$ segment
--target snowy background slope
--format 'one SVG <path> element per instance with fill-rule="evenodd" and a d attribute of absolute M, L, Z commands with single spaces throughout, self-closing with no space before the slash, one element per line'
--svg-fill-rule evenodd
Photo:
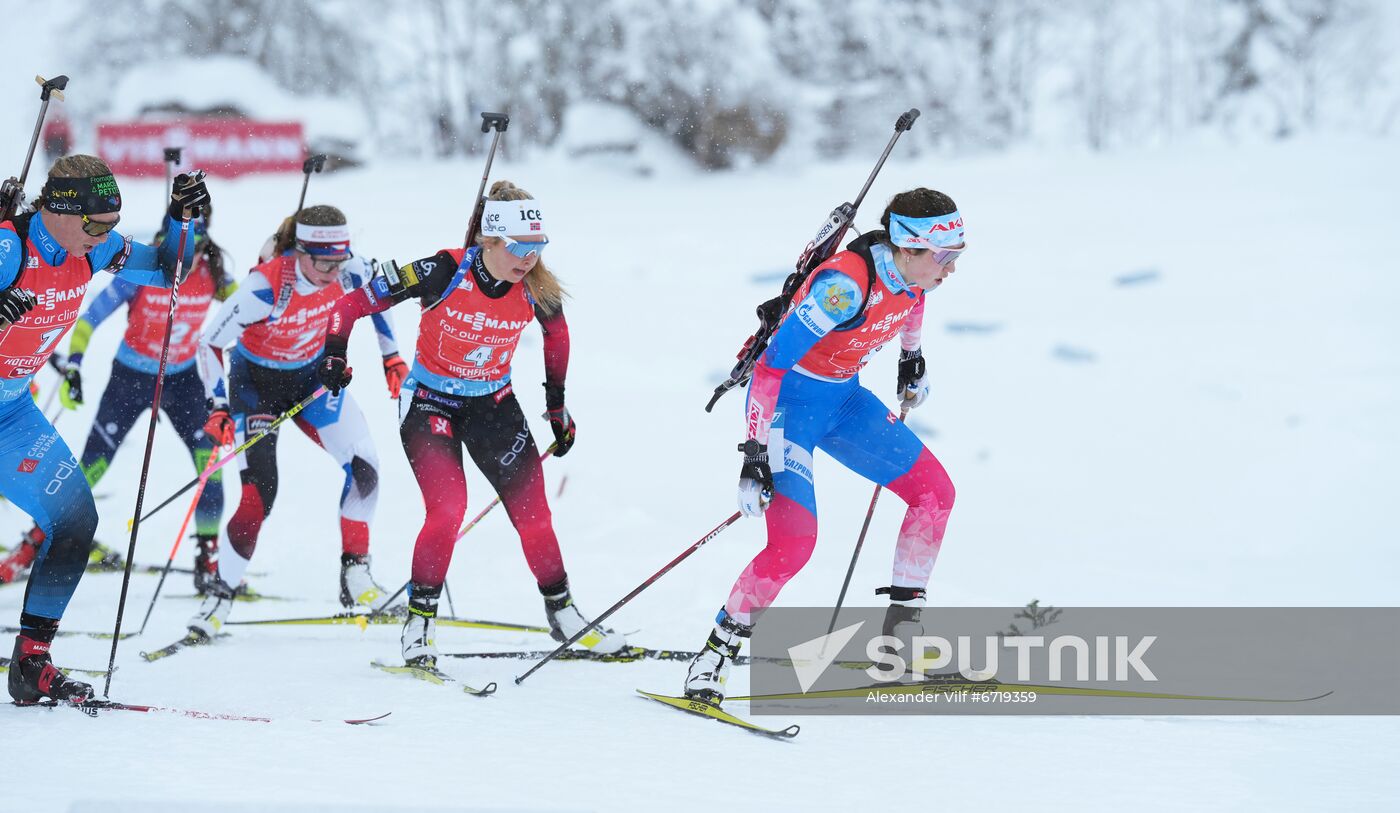
<path fill-rule="evenodd" d="M 1393 605 L 1397 526 L 1388 505 L 1400 380 L 1395 358 L 1397 293 L 1393 142 L 1314 140 L 1240 150 L 1213 145 L 1110 156 L 1028 153 L 956 162 L 892 160 L 859 221 L 868 228 L 888 194 L 920 182 L 951 191 L 967 215 L 972 252 L 930 303 L 925 346 L 936 376 L 934 399 L 911 420 L 951 473 L 960 493 L 932 585 L 933 602 L 1015 606 L 1033 598 L 1059 605 Z M 632 689 L 678 690 L 683 665 L 552 664 L 517 689 L 518 662 L 448 662 L 464 680 L 502 682 L 500 695 L 484 701 L 368 670 L 369 658 L 397 654 L 397 628 L 241 630 L 218 646 L 148 665 L 136 653 L 177 638 L 194 601 L 163 598 L 144 639 L 123 642 L 113 694 L 134 701 L 287 717 L 273 726 L 7 712 L 4 731 L 32 754 L 77 748 L 79 760 L 29 762 L 25 773 L 44 790 L 31 809 L 60 810 L 82 798 L 384 807 L 414 803 L 537 809 L 709 808 L 716 788 L 741 806 L 846 807 L 890 793 L 893 776 L 931 803 L 1033 803 L 1081 805 L 1086 784 L 1105 802 L 1149 808 L 1364 807 L 1395 796 L 1400 736 L 1393 719 L 811 719 L 796 743 L 770 743 L 641 704 Z M 597 613 L 732 511 L 740 396 L 728 396 L 710 417 L 701 410 L 763 298 L 828 207 L 860 183 L 865 162 L 715 176 L 673 166 L 644 181 L 548 157 L 498 168 L 552 207 L 552 262 L 569 285 L 574 353 L 568 388 L 581 439 L 569 457 L 546 463 L 557 526 L 581 607 Z M 281 437 L 282 492 L 255 559 L 258 589 L 300 600 L 237 606 L 235 619 L 328 612 L 335 609 L 339 470 L 293 430 Z M 346 207 L 360 252 L 407 261 L 457 241 L 475 164 L 395 164 L 315 179 L 310 199 Z M 764 540 L 761 524 L 741 522 L 614 618 L 640 645 L 698 646 L 733 577 Z M 370 330 L 359 329 L 352 347 L 356 396 L 367 410 L 381 454 L 383 493 L 372 534 L 376 573 L 385 584 L 403 581 L 423 509 L 399 445 Z M 449 581 L 461 615 L 539 624 L 544 615 L 512 530 L 498 512 L 458 547 Z M 833 601 L 870 492 L 867 484 L 818 455 L 822 533 L 814 559 L 781 597 L 787 605 Z M 297 194 L 294 178 L 219 182 L 216 233 L 243 265 Z M 101 540 L 122 547 L 141 450 L 136 438 L 101 485 Z M 883 500 L 851 594 L 862 605 L 884 583 L 900 508 Z M 64 624 L 71 629 L 109 629 L 120 579 L 87 576 Z M 158 499 L 193 475 L 173 433 L 161 427 L 149 497 Z M 515 374 L 527 413 L 543 411 L 538 333 L 529 332 Z M 544 646 L 543 637 L 443 630 L 444 651 Z M 171 509 L 144 526 L 138 561 L 163 560 L 179 518 Z M 86 370 L 96 394 L 121 331 L 108 324 L 95 337 Z M 55 652 L 64 664 L 103 666 L 107 643 L 64 638 Z M 129 222 L 159 210 L 160 183 L 126 182 Z M 391 711 L 390 725 L 364 730 L 295 721 Z M 881 396 L 892 387 L 894 354 L 882 353 L 862 377 Z M 91 406 L 58 424 L 73 446 L 83 443 Z M 129 610 L 143 611 L 155 578 L 136 577 Z M 0 587 L 0 617 L 18 615 L 20 590 Z M 405 348 L 414 340 L 415 314 L 395 311 Z M 471 513 L 493 496 L 471 471 Z M 7 507 L 2 532 L 14 540 L 27 521 Z M 621 235 L 599 228 L 605 221 L 631 224 Z"/>

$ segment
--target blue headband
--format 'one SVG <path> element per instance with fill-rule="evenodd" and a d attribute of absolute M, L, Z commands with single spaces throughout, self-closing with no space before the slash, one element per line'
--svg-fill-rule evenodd
<path fill-rule="evenodd" d="M 947 248 L 963 245 L 965 241 L 962 215 L 956 210 L 950 214 L 933 217 L 921 218 L 910 217 L 891 212 L 889 233 L 892 244 L 900 247 L 918 249 Z"/>

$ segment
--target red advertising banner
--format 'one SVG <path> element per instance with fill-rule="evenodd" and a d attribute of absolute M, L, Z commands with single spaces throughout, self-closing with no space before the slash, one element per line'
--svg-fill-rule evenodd
<path fill-rule="evenodd" d="M 300 122 L 271 122 L 224 118 L 200 118 L 160 122 L 101 123 L 97 129 L 97 152 L 112 168 L 117 175 L 164 175 L 163 153 L 166 147 L 184 147 L 181 168 L 200 168 L 213 175 L 229 177 L 255 173 L 300 172 L 306 154 L 302 126 Z"/>

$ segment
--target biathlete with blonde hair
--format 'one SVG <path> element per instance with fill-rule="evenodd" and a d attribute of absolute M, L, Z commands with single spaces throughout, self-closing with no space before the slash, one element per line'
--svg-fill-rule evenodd
<path fill-rule="evenodd" d="M 562 309 L 563 290 L 540 256 L 549 243 L 542 204 L 508 181 L 497 181 L 490 190 L 476 247 L 446 249 L 375 278 L 369 286 L 343 297 L 332 316 L 319 379 L 334 392 L 351 382 L 345 349 L 355 320 L 413 298 L 423 308 L 414 366 L 400 398 L 401 439 L 423 495 L 427 517 L 416 542 L 411 575 L 409 615 L 401 639 L 403 657 L 409 666 L 436 667 L 435 620 L 439 598 L 467 502 L 463 446 L 499 495 L 521 539 L 524 555 L 541 592 L 553 636 L 562 642 L 588 625 L 574 604 L 545 493 L 539 453 L 511 383 L 511 361 L 520 338 L 531 321 L 538 319 L 544 336 L 546 414 L 555 438 L 554 455 L 563 457 L 574 443 L 577 428 L 563 402 L 570 340 Z M 627 644 L 622 634 L 600 627 L 581 642 L 601 653 L 617 652 Z"/>

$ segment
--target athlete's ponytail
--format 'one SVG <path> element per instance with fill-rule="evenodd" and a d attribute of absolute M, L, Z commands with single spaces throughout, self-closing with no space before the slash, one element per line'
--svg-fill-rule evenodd
<path fill-rule="evenodd" d="M 559 310 L 566 294 L 559 280 L 546 265 L 542 256 L 538 256 L 535 264 L 525 277 L 524 282 L 537 305 L 544 314 L 551 314 Z M 508 180 L 499 180 L 492 185 L 488 194 L 488 199 L 500 201 L 534 199 L 531 195 Z M 477 236 L 477 244 L 485 245 L 490 241 L 500 244 L 500 238 L 493 237 Z"/>

